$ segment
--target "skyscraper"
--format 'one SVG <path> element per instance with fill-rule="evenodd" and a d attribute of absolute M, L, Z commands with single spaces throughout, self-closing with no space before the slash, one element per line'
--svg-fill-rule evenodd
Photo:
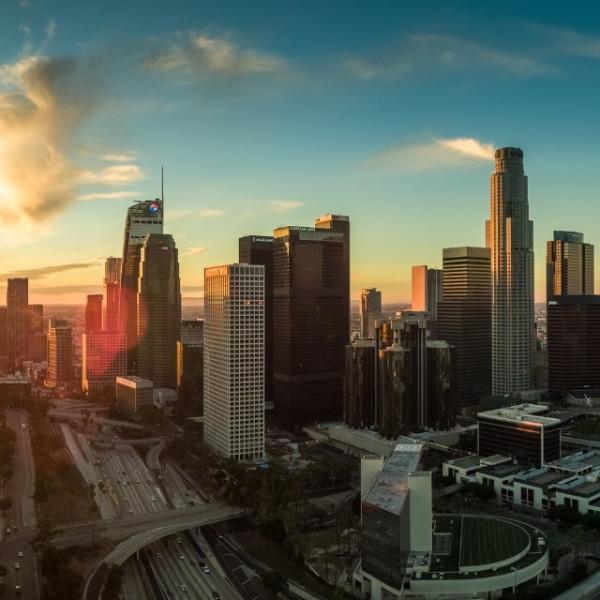
<path fill-rule="evenodd" d="M 128 350 L 128 372 L 135 374 L 137 359 L 138 328 L 137 303 L 138 281 L 140 273 L 140 261 L 142 246 L 147 234 L 163 234 L 163 204 L 162 200 L 157 199 L 137 202 L 128 209 L 126 218 L 121 277 L 119 312 L 120 328 L 126 335 Z"/>
<path fill-rule="evenodd" d="M 478 408 L 481 398 L 491 393 L 491 289 L 490 252 L 489 248 L 467 247 L 443 249 L 443 300 L 438 306 L 437 337 L 455 346 L 456 373 L 455 384 L 455 397 L 458 411 L 464 414 L 473 414 Z"/>
<path fill-rule="evenodd" d="M 377 372 L 376 363 L 377 359 L 376 354 L 375 341 L 370 339 L 361 339 L 346 347 L 346 361 L 344 393 L 344 422 L 351 428 L 365 428 L 375 426 L 376 410 L 376 399 L 377 387 L 376 382 Z"/>
<path fill-rule="evenodd" d="M 382 303 L 381 292 L 375 288 L 366 288 L 361 291 L 360 315 L 361 331 L 361 338 L 366 339 L 373 339 L 375 334 L 375 326 L 377 322 L 381 321 L 382 313 Z"/>
<path fill-rule="evenodd" d="M 46 334 L 44 330 L 43 305 L 28 305 L 28 326 L 27 349 L 27 357 L 29 361 L 40 362 L 46 360 L 47 345 Z"/>
<path fill-rule="evenodd" d="M 264 456 L 265 431 L 264 398 L 264 265 L 232 264 L 207 268 L 204 272 L 205 358 L 204 367 L 205 441 L 222 456 L 243 461 L 261 460 Z"/>
<path fill-rule="evenodd" d="M 85 332 L 89 334 L 90 333 L 102 330 L 102 318 L 103 296 L 100 294 L 87 295 L 87 300 L 85 312 Z"/>
<path fill-rule="evenodd" d="M 108 257 L 105 263 L 104 292 L 105 310 L 103 324 L 103 329 L 111 331 L 115 331 L 120 328 L 119 313 L 120 291 L 121 266 L 122 258 Z"/>
<path fill-rule="evenodd" d="M 594 245 L 584 243 L 584 237 L 583 233 L 564 231 L 554 231 L 553 241 L 547 241 L 547 254 L 546 258 L 547 274 L 547 301 L 558 295 L 594 295 Z"/>
<path fill-rule="evenodd" d="M 533 223 L 529 218 L 527 179 L 523 169 L 523 154 L 522 149 L 508 147 L 495 150 L 495 170 L 490 179 L 490 218 L 486 223 L 486 245 L 491 251 L 492 297 L 492 395 L 506 395 L 526 391 L 532 389 L 536 341 L 534 317 L 534 282 Z"/>
<path fill-rule="evenodd" d="M 46 383 L 49 387 L 55 387 L 67 384 L 71 381 L 73 375 L 72 362 L 72 329 L 63 319 L 50 319 L 48 328 L 47 345 L 47 359 L 48 363 Z"/>
<path fill-rule="evenodd" d="M 180 333 L 181 311 L 181 301 L 178 256 L 178 252 L 172 236 L 167 234 L 147 234 L 141 250 L 137 302 L 137 329 L 136 336 L 138 341 L 137 370 L 139 376 L 153 381 L 156 388 L 165 388 L 176 389 L 176 346 Z"/>
<path fill-rule="evenodd" d="M 275 415 L 278 420 L 288 426 L 297 428 L 310 422 L 341 418 L 343 410 L 343 390 L 345 346 L 349 343 L 349 258 L 350 224 L 348 216 L 328 215 L 316 220 L 314 228 L 289 226 L 276 229 L 274 233 L 274 298 L 273 302 L 274 334 L 273 354 Z"/>
<path fill-rule="evenodd" d="M 92 330 L 82 335 L 82 391 L 87 394 L 89 399 L 110 401 L 114 400 L 116 377 L 127 375 L 127 357 L 125 335 L 119 331 L 106 331 Z"/>
<path fill-rule="evenodd" d="M 273 410 L 273 337 L 274 333 L 273 324 L 273 260 L 274 238 L 270 236 L 259 236 L 252 235 L 239 238 L 239 263 L 261 265 L 265 266 L 265 405 L 269 410 Z"/>
<path fill-rule="evenodd" d="M 412 266 L 412 298 L 411 309 L 415 311 L 425 311 L 430 313 L 430 320 L 435 321 L 437 317 L 437 305 L 442 299 L 442 287 L 443 271 L 439 269 L 429 268 L 425 265 Z"/>
<path fill-rule="evenodd" d="M 7 333 L 8 355 L 8 365 L 11 370 L 18 366 L 21 362 L 27 359 L 27 343 L 29 323 L 28 294 L 28 278 L 12 278 L 7 280 Z"/>
<path fill-rule="evenodd" d="M 199 416 L 203 414 L 203 387 L 204 339 L 204 320 L 183 320 L 181 326 L 180 339 L 177 343 L 177 390 L 178 414 L 184 416 Z"/>

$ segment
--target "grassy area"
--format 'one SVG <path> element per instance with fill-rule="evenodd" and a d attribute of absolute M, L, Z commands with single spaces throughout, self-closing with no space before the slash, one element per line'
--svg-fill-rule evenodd
<path fill-rule="evenodd" d="M 565 433 L 565 435 L 570 435 L 576 437 L 580 437 L 588 439 L 600 441 L 600 419 L 596 418 L 592 418 L 582 421 L 576 424 Z"/>

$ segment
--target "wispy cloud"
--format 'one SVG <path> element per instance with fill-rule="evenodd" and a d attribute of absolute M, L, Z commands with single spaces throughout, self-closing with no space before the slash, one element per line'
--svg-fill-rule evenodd
<path fill-rule="evenodd" d="M 86 201 L 109 200 L 117 200 L 126 199 L 139 198 L 140 196 L 139 192 L 133 191 L 119 191 L 115 192 L 99 192 L 84 194 L 79 196 L 77 200 L 86 202 Z"/>
<path fill-rule="evenodd" d="M 26 277 L 32 280 L 41 279 L 51 275 L 79 269 L 85 269 L 97 265 L 97 262 L 86 262 L 84 263 L 69 263 L 36 268 L 11 271 L 0 274 L 0 282 L 6 282 L 7 279 L 11 278 Z"/>
<path fill-rule="evenodd" d="M 574 30 L 546 27 L 537 27 L 535 28 L 549 35 L 552 41 L 563 54 L 578 57 L 592 59 L 600 59 L 600 37 L 583 34 Z"/>
<path fill-rule="evenodd" d="M 270 202 L 270 206 L 274 212 L 279 213 L 287 213 L 291 211 L 295 210 L 303 206 L 303 202 L 294 200 L 278 200 Z"/>
<path fill-rule="evenodd" d="M 519 77 L 527 77 L 545 74 L 554 71 L 552 67 L 528 56 L 490 47 L 480 43 L 448 35 L 430 34 L 416 34 L 407 37 L 395 46 L 390 47 L 371 56 L 361 57 L 348 57 L 344 62 L 346 69 L 355 77 L 366 80 L 393 80 L 409 73 L 418 73 L 432 69 L 453 70 L 491 69 Z"/>
<path fill-rule="evenodd" d="M 205 33 L 192 32 L 180 33 L 169 44 L 153 48 L 146 60 L 145 65 L 148 69 L 166 72 L 177 72 L 190 76 L 201 77 L 211 75 L 216 75 L 228 77 L 274 73 L 284 70 L 286 66 L 286 61 L 278 55 L 250 48 L 242 47 L 230 38 L 213 36 Z"/>
<path fill-rule="evenodd" d="M 199 217 L 204 218 L 209 218 L 220 217 L 225 215 L 225 211 L 218 209 L 207 208 L 205 209 L 201 209 L 196 213 Z"/>
<path fill-rule="evenodd" d="M 56 34 L 57 28 L 57 23 L 54 18 L 51 18 L 48 22 L 45 28 L 46 37 L 45 41 L 46 43 L 53 39 Z"/>
<path fill-rule="evenodd" d="M 205 247 L 194 247 L 189 249 L 181 254 L 182 257 L 189 256 L 193 256 L 201 254 L 209 250 Z"/>
<path fill-rule="evenodd" d="M 123 165 L 115 165 L 96 171 L 85 171 L 80 174 L 80 182 L 86 184 L 92 183 L 106 185 L 117 185 L 139 181 L 143 179 L 144 175 L 140 167 L 134 164 L 125 164 Z"/>
<path fill-rule="evenodd" d="M 128 163 L 137 160 L 137 153 L 133 151 L 125 151 L 127 152 L 122 152 L 106 153 L 99 156 L 98 158 L 103 161 L 108 162 L 126 162 Z"/>
<path fill-rule="evenodd" d="M 368 161 L 370 167 L 390 172 L 408 172 L 432 170 L 442 168 L 463 167 L 479 163 L 493 161 L 495 149 L 492 144 L 482 142 L 473 138 L 454 138 L 452 139 L 435 139 L 430 142 L 396 147 L 377 154 Z"/>

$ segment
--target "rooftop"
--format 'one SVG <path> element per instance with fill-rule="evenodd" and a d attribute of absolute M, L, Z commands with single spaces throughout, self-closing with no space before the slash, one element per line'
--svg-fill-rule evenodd
<path fill-rule="evenodd" d="M 506 462 L 499 464 L 494 464 L 487 466 L 483 468 L 479 471 L 483 474 L 492 477 L 503 478 L 512 476 L 523 471 L 523 467 L 517 464 L 510 462 Z"/>
<path fill-rule="evenodd" d="M 546 466 L 556 470 L 571 473 L 580 473 L 589 471 L 600 466 L 600 451 L 594 450 L 596 451 L 582 451 L 569 455 L 548 463 Z"/>
<path fill-rule="evenodd" d="M 561 420 L 554 418 L 541 415 L 548 411 L 548 406 L 526 403 L 516 405 L 480 412 L 477 415 L 478 419 L 490 419 L 504 422 L 517 423 L 521 422 L 542 427 L 546 427 L 554 425 L 560 425 Z"/>
<path fill-rule="evenodd" d="M 448 464 L 463 469 L 467 469 L 476 467 L 480 467 L 481 460 L 478 455 L 472 455 L 464 457 L 458 458 L 447 461 Z"/>
<path fill-rule="evenodd" d="M 551 471 L 546 468 L 532 468 L 522 472 L 520 476 L 515 477 L 515 481 L 523 483 L 529 486 L 545 488 L 554 483 L 557 483 L 565 478 L 564 474 Z"/>

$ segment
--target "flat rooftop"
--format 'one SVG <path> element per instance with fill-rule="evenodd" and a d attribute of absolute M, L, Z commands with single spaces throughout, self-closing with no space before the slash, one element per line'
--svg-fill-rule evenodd
<path fill-rule="evenodd" d="M 600 467 L 600 451 L 582 451 L 574 454 L 571 454 L 551 462 L 547 463 L 547 466 L 559 470 L 571 473 L 576 473 L 588 471 Z"/>
<path fill-rule="evenodd" d="M 477 467 L 479 467 L 481 463 L 481 459 L 479 455 L 471 455 L 464 457 L 458 458 L 447 461 L 447 464 L 463 469 L 467 469 Z"/>
<path fill-rule="evenodd" d="M 486 466 L 479 470 L 480 473 L 493 477 L 503 478 L 512 476 L 517 474 L 523 471 L 523 467 L 517 464 L 513 464 L 511 461 L 507 463 L 497 464 Z"/>
<path fill-rule="evenodd" d="M 393 452 L 384 464 L 383 468 L 375 478 L 365 498 L 364 502 L 394 514 L 399 515 L 408 497 L 409 490 L 408 485 L 408 478 L 411 473 L 418 471 L 424 447 L 423 444 L 415 443 L 411 444 L 397 444 Z"/>
<path fill-rule="evenodd" d="M 476 415 L 478 419 L 485 419 L 514 424 L 519 423 L 525 423 L 542 427 L 546 427 L 561 424 L 560 419 L 544 416 L 542 415 L 548 412 L 548 406 L 527 403 L 480 412 Z"/>
<path fill-rule="evenodd" d="M 543 468 L 539 469 L 532 469 L 522 472 L 522 475 L 515 477 L 515 481 L 525 484 L 525 485 L 542 488 L 546 488 L 552 484 L 565 479 L 565 474 L 555 472 Z"/>

